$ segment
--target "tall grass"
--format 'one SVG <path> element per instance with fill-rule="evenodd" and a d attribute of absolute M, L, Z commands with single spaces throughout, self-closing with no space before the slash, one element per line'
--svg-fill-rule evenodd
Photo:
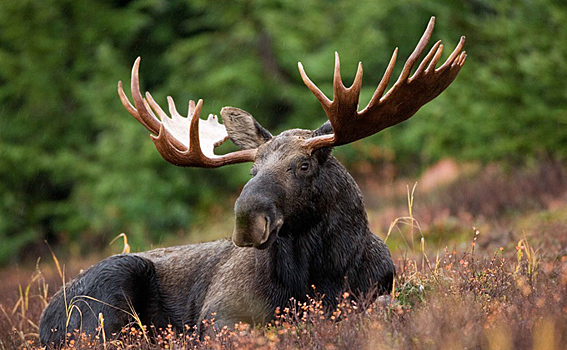
<path fill-rule="evenodd" d="M 35 271 L 26 285 L 18 284 L 15 301 L 8 305 L 0 303 L 0 349 L 32 346 L 37 343 L 38 335 L 39 315 L 42 309 L 47 306 L 49 298 L 49 286 L 46 282 L 40 269 L 39 268 L 39 261 Z"/>

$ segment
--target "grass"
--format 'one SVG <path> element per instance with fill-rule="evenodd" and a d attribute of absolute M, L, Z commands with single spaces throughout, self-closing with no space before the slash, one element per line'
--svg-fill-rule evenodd
<path fill-rule="evenodd" d="M 476 251 L 477 238 L 483 236 L 473 231 L 469 248 L 462 252 L 446 250 L 434 259 L 424 260 L 401 256 L 396 259 L 397 273 L 391 302 L 383 301 L 366 305 L 358 305 L 350 301 L 346 295 L 330 318 L 326 317 L 316 294 L 309 302 L 288 310 L 282 310 L 272 324 L 262 328 L 254 328 L 241 324 L 232 330 L 225 329 L 200 340 L 189 328 L 184 334 L 177 334 L 170 329 L 162 330 L 154 341 L 146 339 L 144 330 L 134 326 L 124 329 L 119 336 L 100 334 L 91 338 L 79 335 L 69 348 L 117 349 L 122 348 L 169 348 L 174 347 L 212 349 L 285 349 L 298 348 L 363 349 L 452 349 L 467 348 L 492 349 L 560 349 L 567 340 L 567 256 L 551 251 L 542 251 L 535 248 L 524 238 L 512 250 L 498 249 L 490 255 Z M 48 299 L 48 286 L 40 271 L 32 275 L 28 284 L 18 289 L 15 304 L 1 306 L 0 328 L 4 330 L 0 338 L 0 348 L 36 348 L 38 318 Z"/>
<path fill-rule="evenodd" d="M 473 232 L 469 248 L 462 252 L 446 250 L 431 262 L 405 257 L 396 258 L 397 274 L 392 299 L 361 305 L 351 302 L 346 293 L 331 317 L 326 317 L 315 290 L 309 302 L 290 309 L 281 310 L 273 323 L 263 328 L 253 328 L 241 323 L 234 329 L 224 329 L 200 339 L 189 329 L 180 335 L 169 329 L 161 330 L 153 341 L 146 338 L 144 330 L 133 325 L 124 329 L 118 337 L 101 333 L 93 337 L 78 335 L 76 340 L 69 344 L 69 348 L 84 348 L 107 349 L 130 348 L 160 349 L 173 348 L 225 349 L 293 349 L 297 348 L 344 349 L 454 349 L 466 348 L 487 349 L 561 349 L 567 340 L 567 256 L 538 251 L 526 240 L 519 241 L 513 250 L 499 249 L 489 255 L 479 252 L 475 249 L 477 234 Z M 8 331 L 0 337 L 0 348 L 36 348 L 38 317 L 47 300 L 45 281 L 39 272 L 31 277 L 29 284 L 18 291 L 18 297 L 13 307 L 2 306 L 1 328 Z M 215 324 L 213 319 L 207 325 Z"/>
<path fill-rule="evenodd" d="M 93 336 L 76 334 L 75 340 L 68 344 L 68 348 L 95 349 L 168 349 L 172 348 L 219 349 L 507 349 L 562 349 L 567 342 L 567 207 L 563 182 L 558 177 L 551 185 L 557 187 L 553 198 L 538 176 L 524 173 L 508 180 L 519 185 L 532 199 L 527 202 L 514 193 L 512 203 L 520 203 L 516 209 L 519 214 L 510 216 L 503 220 L 507 225 L 506 239 L 493 239 L 502 235 L 502 225 L 472 227 L 466 219 L 457 219 L 460 238 L 456 243 L 442 245 L 440 241 L 449 241 L 442 235 L 436 235 L 434 222 L 421 222 L 420 209 L 414 206 L 414 195 L 419 195 L 419 190 L 407 188 L 405 213 L 395 220 L 386 236 L 387 244 L 399 246 L 393 252 L 397 273 L 391 295 L 370 303 L 355 304 L 346 293 L 332 314 L 325 314 L 315 289 L 309 302 L 288 309 L 278 310 L 276 319 L 267 326 L 254 328 L 240 323 L 235 328 L 208 332 L 206 337 L 198 338 L 191 328 L 177 334 L 173 329 L 157 330 L 134 324 L 124 328 L 118 335 L 100 333 Z M 37 327 L 40 314 L 53 292 L 61 286 L 65 268 L 54 258 L 55 263 L 39 263 L 33 272 L 3 271 L 0 277 L 0 349 L 37 349 Z M 502 196 L 488 196 L 479 183 L 458 184 L 476 188 L 476 192 L 463 189 L 453 196 L 480 195 L 491 208 L 502 208 Z M 476 203 L 471 208 L 477 208 L 478 203 L 464 197 L 462 203 Z M 499 185 L 511 194 L 513 185 Z M 66 276 L 73 276 L 79 270 L 76 265 Z M 536 196 L 535 186 L 546 193 Z M 482 183 L 488 181 L 485 174 L 477 180 Z M 214 319 L 204 325 L 212 330 Z M 504 215 L 503 209 L 497 209 L 494 215 Z M 490 210 L 481 209 L 487 219 Z M 157 334 L 152 340 L 146 334 Z M 546 206 L 544 199 L 554 203 Z M 530 176 L 538 185 L 531 184 Z M 533 207 L 536 200 L 541 204 Z M 105 321 L 101 314 L 100 323 Z"/>

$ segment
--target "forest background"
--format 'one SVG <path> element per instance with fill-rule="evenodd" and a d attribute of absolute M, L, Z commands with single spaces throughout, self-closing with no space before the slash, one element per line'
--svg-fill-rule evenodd
<path fill-rule="evenodd" d="M 334 152 L 349 169 L 395 169 L 391 178 L 418 174 L 445 158 L 486 165 L 497 162 L 512 171 L 520 167 L 536 167 L 544 159 L 564 164 L 567 154 L 567 3 L 562 0 L 410 0 L 392 1 L 380 0 L 224 1 L 184 0 L 96 1 L 78 0 L 0 1 L 0 265 L 20 262 L 28 255 L 34 262 L 49 246 L 80 254 L 104 248 L 117 234 L 126 233 L 134 251 L 190 235 L 199 224 L 225 214 L 229 220 L 231 204 L 248 178 L 250 165 L 235 165 L 215 170 L 178 168 L 165 162 L 157 153 L 146 130 L 131 118 L 121 105 L 115 88 L 119 79 L 129 84 L 131 67 L 137 55 L 142 57 L 141 71 L 142 89 L 150 91 L 159 103 L 165 106 L 165 96 L 171 95 L 183 113 L 187 100 L 204 98 L 204 115 L 219 112 L 224 105 L 238 106 L 252 113 L 260 123 L 276 134 L 288 128 L 316 128 L 326 120 L 321 106 L 300 80 L 296 62 L 302 61 L 310 77 L 329 95 L 331 91 L 334 51 L 340 52 L 344 82 L 350 84 L 359 60 L 365 64 L 361 104 L 366 104 L 379 81 L 396 45 L 400 50 L 397 72 L 414 48 L 432 14 L 438 19 L 432 41 L 443 40 L 446 58 L 462 35 L 466 35 L 467 62 L 455 82 L 437 99 L 420 110 L 412 120 L 355 144 L 339 148 Z"/>

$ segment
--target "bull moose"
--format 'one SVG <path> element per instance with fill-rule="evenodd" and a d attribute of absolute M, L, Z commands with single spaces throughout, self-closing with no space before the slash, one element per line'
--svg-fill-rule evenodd
<path fill-rule="evenodd" d="M 118 92 L 125 109 L 153 134 L 151 139 L 164 159 L 178 166 L 211 168 L 245 162 L 253 162 L 250 179 L 235 202 L 235 224 L 231 239 L 111 256 L 88 268 L 54 295 L 41 317 L 39 341 L 43 344 L 60 344 L 66 341 L 68 332 L 78 329 L 91 334 L 97 332 L 102 314 L 105 334 L 117 332 L 131 321 L 134 311 L 143 324 L 165 327 L 170 324 L 176 329 L 197 325 L 214 315 L 217 326 L 231 326 L 239 322 L 261 324 L 270 321 L 277 307 L 285 307 L 291 298 L 304 302 L 314 286 L 329 309 L 335 306 L 342 291 L 349 290 L 352 295 L 364 295 L 371 291 L 375 295 L 388 293 L 392 287 L 395 268 L 388 249 L 384 242 L 370 231 L 361 193 L 355 181 L 331 153 L 333 148 L 359 140 L 410 118 L 422 106 L 436 97 L 452 83 L 466 60 L 463 36 L 444 64 L 436 68 L 444 47 L 440 42 L 435 43 L 413 74 L 412 69 L 425 50 L 433 31 L 435 18 L 432 17 L 423 36 L 403 67 L 398 79 L 385 95 L 399 52 L 395 49 L 386 71 L 368 105 L 360 112 L 358 106 L 363 70 L 360 63 L 352 86 L 348 88 L 342 83 L 339 58 L 336 53 L 333 89 L 334 97 L 331 101 L 307 76 L 302 65 L 298 64 L 302 80 L 320 102 L 329 120 L 315 130 L 291 129 L 274 137 L 248 113 L 238 108 L 226 107 L 220 111 L 224 125 L 211 115 L 206 121 L 201 119 L 202 100 L 190 103 L 187 119 L 178 113 L 172 98 L 168 98 L 170 118 L 148 93 L 142 96 L 139 85 L 139 57 L 132 68 L 131 88 L 134 105 L 127 98 L 119 81 Z M 223 155 L 215 155 L 213 149 L 229 138 L 240 150 Z"/>

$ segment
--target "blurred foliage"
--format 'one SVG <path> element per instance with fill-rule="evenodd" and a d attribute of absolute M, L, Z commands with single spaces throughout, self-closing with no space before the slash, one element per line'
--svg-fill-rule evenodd
<path fill-rule="evenodd" d="M 92 249 L 125 231 L 136 248 L 159 240 L 167 234 L 189 231 L 200 215 L 214 206 L 229 206 L 239 187 L 247 180 L 249 164 L 213 170 L 181 169 L 168 164 L 159 157 L 145 130 L 124 111 L 116 94 L 117 79 L 129 81 L 130 68 L 136 56 L 142 56 L 141 76 L 143 88 L 151 91 L 161 104 L 170 93 L 180 106 L 190 99 L 204 98 L 204 113 L 217 113 L 223 105 L 234 105 L 250 111 L 263 125 L 276 132 L 292 127 L 315 128 L 326 120 L 317 101 L 304 86 L 297 72 L 297 62 L 302 60 L 310 77 L 328 94 L 332 91 L 333 51 L 340 52 L 345 83 L 350 83 L 358 61 L 364 61 L 365 73 L 361 104 L 368 102 L 396 45 L 400 47 L 399 69 L 419 39 L 430 16 L 438 16 L 434 40 L 442 39 L 446 46 L 446 58 L 462 34 L 466 35 L 467 64 L 451 87 L 408 122 L 353 145 L 336 150 L 346 163 L 361 161 L 373 163 L 393 162 L 403 171 L 416 171 L 443 157 L 517 163 L 535 162 L 542 155 L 564 159 L 567 154 L 567 88 L 567 4 L 562 0 L 466 0 L 396 1 L 377 0 L 345 1 L 302 0 L 224 1 L 185 0 L 93 1 L 84 0 L 0 1 L 0 221 L 0 263 L 16 261 L 28 250 L 46 245 L 42 241 L 71 244 Z"/>

